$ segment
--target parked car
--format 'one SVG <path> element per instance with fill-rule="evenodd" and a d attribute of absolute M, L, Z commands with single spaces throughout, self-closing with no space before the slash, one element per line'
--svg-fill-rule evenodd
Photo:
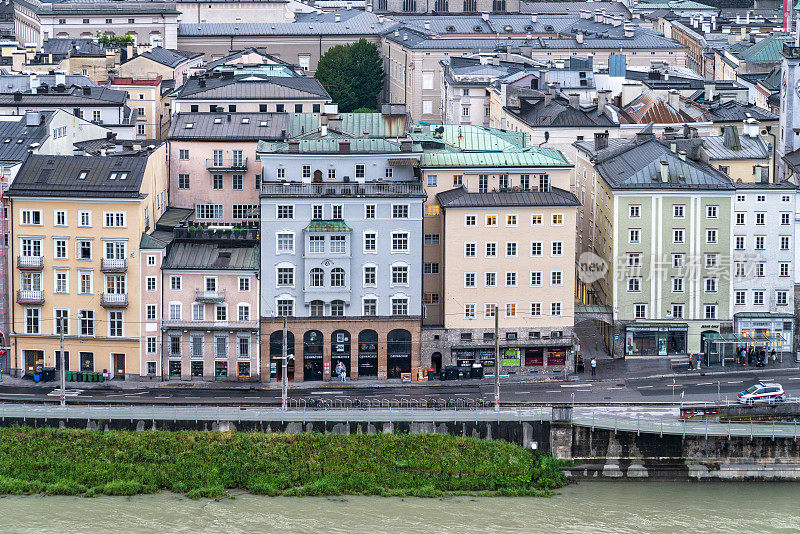
<path fill-rule="evenodd" d="M 737 395 L 739 402 L 745 404 L 751 404 L 759 402 L 780 402 L 784 401 L 786 397 L 786 393 L 783 387 L 777 383 L 766 383 L 758 382 Z"/>

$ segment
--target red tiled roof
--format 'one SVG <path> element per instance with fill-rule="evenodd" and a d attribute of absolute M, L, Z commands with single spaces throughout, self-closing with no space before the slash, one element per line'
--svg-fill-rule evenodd
<path fill-rule="evenodd" d="M 650 91 L 645 91 L 622 109 L 623 113 L 620 114 L 620 122 L 631 124 L 646 124 L 650 123 L 665 124 L 696 122 L 694 118 L 680 110 L 676 109 Z"/>
<path fill-rule="evenodd" d="M 144 86 L 156 86 L 160 85 L 163 77 L 159 75 L 156 79 L 135 79 L 131 77 L 117 77 L 109 81 L 109 85 L 121 85 Z"/>

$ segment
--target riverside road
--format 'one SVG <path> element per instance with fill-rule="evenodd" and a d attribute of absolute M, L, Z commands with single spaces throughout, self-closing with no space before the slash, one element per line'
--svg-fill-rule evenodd
<path fill-rule="evenodd" d="M 605 379 L 599 377 L 595 380 L 585 376 L 565 381 L 554 377 L 548 381 L 501 380 L 501 401 L 505 403 L 531 402 L 540 403 L 565 403 L 573 401 L 577 403 L 642 403 L 680 401 L 698 402 L 734 399 L 737 393 L 757 381 L 775 381 L 782 384 L 791 397 L 800 397 L 800 368 L 740 370 L 708 373 L 697 372 L 675 376 Z M 216 383 L 213 388 L 202 384 L 160 383 L 158 387 L 139 387 L 134 383 L 112 382 L 92 386 L 74 383 L 68 383 L 68 402 L 97 402 L 167 404 L 255 404 L 280 402 L 281 392 L 279 383 L 230 384 Z M 288 386 L 290 399 L 342 401 L 351 400 L 378 402 L 382 400 L 397 401 L 467 399 L 493 399 L 493 379 L 445 382 L 395 383 L 344 382 L 308 383 Z M 56 401 L 58 393 L 55 383 L 22 385 L 20 380 L 9 380 L 4 377 L 5 383 L 0 382 L 0 401 Z"/>

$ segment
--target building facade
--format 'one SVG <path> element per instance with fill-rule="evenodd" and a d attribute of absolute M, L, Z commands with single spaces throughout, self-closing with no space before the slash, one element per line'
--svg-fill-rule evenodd
<path fill-rule="evenodd" d="M 262 165 L 261 226 L 273 230 L 261 240 L 261 290 L 262 381 L 282 376 L 282 327 L 285 318 L 288 323 L 288 353 L 294 356 L 287 366 L 289 378 L 298 381 L 328 380 L 338 375 L 337 367 L 352 379 L 409 377 L 419 366 L 422 277 L 421 267 L 423 190 L 413 170 L 419 161 L 419 153 L 413 151 L 411 140 L 361 139 L 323 135 L 318 138 L 278 143 L 261 143 L 257 152 Z"/>

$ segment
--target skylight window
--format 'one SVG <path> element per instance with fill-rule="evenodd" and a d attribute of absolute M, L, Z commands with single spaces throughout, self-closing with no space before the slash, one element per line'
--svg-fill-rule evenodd
<path fill-rule="evenodd" d="M 244 124 L 249 124 L 250 122 L 250 118 L 244 117 L 241 119 L 241 123 Z"/>
<path fill-rule="evenodd" d="M 110 173 L 108 180 L 116 180 L 119 173 L 115 172 Z"/>
<path fill-rule="evenodd" d="M 10 138 L 6 138 L 5 140 L 4 138 L 4 143 L 10 143 L 11 141 L 11 139 Z"/>
<path fill-rule="evenodd" d="M 88 171 L 84 170 L 80 171 L 78 176 L 77 179 L 80 180 L 84 180 L 86 179 L 88 175 Z"/>
<path fill-rule="evenodd" d="M 267 126 L 267 122 L 265 121 L 260 121 L 259 123 L 259 127 L 265 127 Z"/>
<path fill-rule="evenodd" d="M 192 129 L 194 125 L 194 124 L 190 122 L 191 123 L 186 123 L 185 128 L 186 129 Z"/>
<path fill-rule="evenodd" d="M 118 176 L 119 180 L 126 180 L 128 177 L 129 172 L 120 172 Z"/>
<path fill-rule="evenodd" d="M 215 118 L 213 122 L 215 123 L 213 124 L 220 124 L 222 123 L 222 119 L 220 118 Z"/>

